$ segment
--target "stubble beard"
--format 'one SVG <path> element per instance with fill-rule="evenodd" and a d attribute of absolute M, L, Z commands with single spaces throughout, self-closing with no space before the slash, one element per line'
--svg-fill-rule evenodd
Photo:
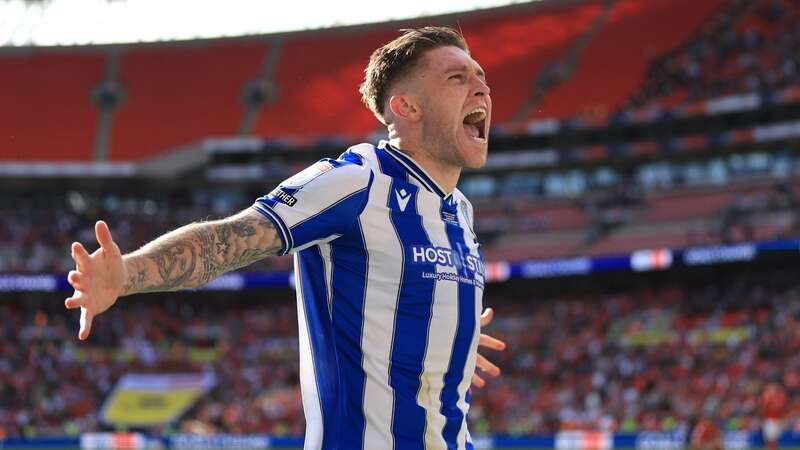
<path fill-rule="evenodd" d="M 441 123 L 423 121 L 422 128 L 422 133 L 424 145 L 428 148 L 431 157 L 441 164 L 449 166 L 455 166 L 461 168 L 465 167 L 465 162 L 459 150 L 455 137 L 450 135 L 448 125 Z"/>

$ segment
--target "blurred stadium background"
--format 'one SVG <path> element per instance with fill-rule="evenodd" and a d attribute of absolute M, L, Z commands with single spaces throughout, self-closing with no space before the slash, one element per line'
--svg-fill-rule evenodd
<path fill-rule="evenodd" d="M 273 258 L 223 277 L 198 292 L 130 296 L 98 320 L 88 343 L 77 342 L 77 314 L 64 309 L 70 241 L 94 242 L 92 226 L 97 217 L 107 220 L 125 252 L 164 232 L 196 219 L 221 217 L 244 208 L 287 176 L 323 156 L 336 156 L 350 144 L 381 137 L 377 122 L 359 102 L 356 88 L 370 52 L 405 27 L 428 24 L 459 25 L 488 76 L 495 105 L 488 165 L 463 175 L 460 188 L 472 199 L 488 265 L 485 305 L 497 310 L 490 331 L 509 342 L 509 351 L 494 355 L 505 373 L 473 392 L 470 422 L 478 448 L 681 449 L 701 419 L 719 426 L 727 450 L 762 446 L 762 393 L 767 383 L 778 383 L 787 394 L 781 446 L 800 447 L 800 61 L 800 0 L 546 0 L 375 24 L 232 37 L 121 44 L 44 45 L 7 32 L 0 48 L 0 361 L 0 448 L 298 448 L 304 427 L 298 385 L 296 319 L 289 258 Z M 45 9 L 60 2 L 0 2 L 5 8 Z"/>

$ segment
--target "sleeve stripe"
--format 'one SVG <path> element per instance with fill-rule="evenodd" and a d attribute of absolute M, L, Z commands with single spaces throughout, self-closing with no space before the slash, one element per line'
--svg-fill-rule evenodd
<path fill-rule="evenodd" d="M 341 203 L 349 199 L 354 196 L 361 194 L 370 189 L 372 180 L 372 175 L 370 181 L 367 186 L 351 193 L 346 196 L 341 198 L 335 202 L 323 209 L 313 215 L 309 216 L 298 222 L 293 225 L 292 228 L 296 227 L 323 214 Z M 363 210 L 363 205 L 361 209 Z"/>
<path fill-rule="evenodd" d="M 293 240 L 289 229 L 281 218 L 266 204 L 262 202 L 257 202 L 252 206 L 274 224 L 279 232 L 281 239 L 282 246 L 279 255 L 286 255 L 293 247 Z"/>

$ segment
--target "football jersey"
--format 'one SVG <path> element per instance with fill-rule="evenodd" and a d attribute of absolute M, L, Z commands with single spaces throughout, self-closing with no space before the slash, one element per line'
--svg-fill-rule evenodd
<path fill-rule="evenodd" d="M 306 422 L 305 449 L 368 449 L 468 449 L 473 447 L 467 427 L 468 391 L 475 368 L 484 282 L 483 260 L 473 228 L 472 206 L 458 189 L 447 195 L 413 159 L 383 141 L 378 147 L 365 143 L 350 148 L 337 159 L 323 159 L 285 181 L 267 195 L 258 199 L 253 207 L 274 223 L 282 242 L 281 254 L 294 254 L 299 327 L 301 388 Z"/>

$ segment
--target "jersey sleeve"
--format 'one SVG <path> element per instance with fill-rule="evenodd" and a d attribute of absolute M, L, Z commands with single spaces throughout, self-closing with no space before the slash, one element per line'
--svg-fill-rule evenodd
<path fill-rule="evenodd" d="M 282 242 L 281 255 L 290 254 L 319 243 L 331 241 L 342 235 L 354 225 L 366 205 L 374 174 L 368 167 L 350 161 L 323 159 L 284 181 L 266 195 L 257 199 L 252 207 L 274 223 Z"/>

